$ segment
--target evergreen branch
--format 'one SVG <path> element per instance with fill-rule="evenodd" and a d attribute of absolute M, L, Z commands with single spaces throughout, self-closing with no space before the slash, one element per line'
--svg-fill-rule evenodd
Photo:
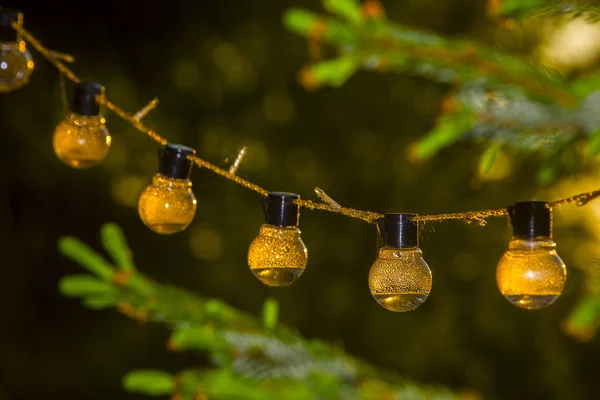
<path fill-rule="evenodd" d="M 441 148 L 446 147 L 452 144 L 462 137 L 466 131 L 470 128 L 476 120 L 477 116 L 472 110 L 462 106 L 459 111 L 455 112 L 442 114 L 438 120 L 434 129 L 421 138 L 411 147 L 410 154 L 412 159 L 419 160 L 427 159 L 435 155 Z"/>
<path fill-rule="evenodd" d="M 106 224 L 101 232 L 103 245 L 114 260 L 117 267 L 126 273 L 133 272 L 134 268 L 130 252 L 129 253 L 126 241 L 120 228 L 114 224 Z"/>
<path fill-rule="evenodd" d="M 114 276 L 115 272 L 112 266 L 108 263 L 98 254 L 82 242 L 75 238 L 70 236 L 65 236 L 59 242 L 59 249 L 61 253 L 74 261 L 95 275 L 104 280 L 111 280 Z"/>
<path fill-rule="evenodd" d="M 595 73 L 586 74 L 577 78 L 570 83 L 570 87 L 573 93 L 581 99 L 585 98 L 600 88 L 600 73 L 595 72 Z"/>
<path fill-rule="evenodd" d="M 401 397 L 411 395 L 416 398 L 439 399 L 457 399 L 459 395 L 447 389 L 414 384 L 348 355 L 340 348 L 315 340 L 304 339 L 296 332 L 277 323 L 277 304 L 271 299 L 265 303 L 262 320 L 232 307 L 218 299 L 206 299 L 177 288 L 157 283 L 131 268 L 126 275 L 110 265 L 83 243 L 69 237 L 61 240 L 60 251 L 98 277 L 83 275 L 66 276 L 60 283 L 60 289 L 67 296 L 81 298 L 84 305 L 93 308 L 113 306 L 127 316 L 141 322 L 149 321 L 163 323 L 174 331 L 167 345 L 173 351 L 191 350 L 208 352 L 216 369 L 204 371 L 185 371 L 175 376 L 156 370 L 135 371 L 124 378 L 124 385 L 127 390 L 152 395 L 172 394 L 177 399 L 218 398 L 257 399 L 304 399 L 315 398 L 376 399 L 388 394 Z M 117 258 L 125 254 L 130 254 L 124 237 L 116 225 L 107 223 L 102 230 L 102 237 L 110 236 L 111 240 L 104 242 L 111 249 L 124 249 Z"/>
<path fill-rule="evenodd" d="M 568 150 L 566 146 L 583 140 L 586 157 L 595 156 L 600 150 L 600 101 L 600 79 L 593 73 L 571 81 L 546 67 L 538 65 L 520 56 L 508 54 L 476 41 L 449 38 L 397 24 L 385 19 L 383 10 L 373 6 L 378 1 L 366 0 L 361 9 L 363 19 L 359 21 L 340 12 L 334 12 L 340 17 L 322 16 L 303 9 L 293 8 L 284 13 L 283 22 L 289 30 L 307 38 L 311 50 L 318 44 L 326 44 L 337 49 L 339 54 L 332 59 L 320 60 L 302 68 L 297 79 L 309 91 L 325 86 L 340 87 L 359 69 L 417 75 L 454 86 L 455 107 L 444 108 L 433 130 L 417 141 L 410 150 L 412 160 L 429 159 L 443 148 L 463 139 L 476 139 L 509 147 L 523 153 L 537 153 L 546 165 Z M 550 184 L 557 175 L 546 167 L 540 167 L 538 175 L 542 184 Z M 532 0 L 523 2 L 523 7 L 530 9 L 539 8 L 541 0 Z M 509 4 L 491 1 L 497 7 Z"/>
<path fill-rule="evenodd" d="M 349 22 L 355 25 L 361 24 L 364 20 L 361 12 L 361 8 L 359 0 L 324 0 L 323 2 L 324 8 L 328 11 L 346 19 Z"/>
<path fill-rule="evenodd" d="M 600 5 L 598 1 L 590 0 L 574 0 L 570 1 L 562 0 L 497 0 L 498 4 L 497 9 L 497 14 L 505 18 L 525 18 L 530 16 L 543 14 L 548 15 L 563 15 L 574 18 L 582 16 L 596 21 L 600 16 Z"/>
<path fill-rule="evenodd" d="M 459 84 L 482 78 L 492 83 L 515 85 L 523 88 L 532 95 L 552 100 L 566 107 L 575 107 L 579 101 L 568 89 L 562 79 L 538 68 L 531 63 L 518 57 L 501 52 L 477 42 L 468 40 L 448 39 L 438 35 L 409 28 L 381 18 L 359 26 L 355 26 L 336 18 L 320 16 L 302 9 L 289 9 L 283 19 L 285 25 L 294 32 L 311 39 L 317 38 L 330 45 L 337 47 L 341 53 L 354 55 L 366 69 L 394 70 L 395 72 L 416 74 L 445 83 Z M 330 64 L 312 66 L 304 70 L 300 78 L 301 82 L 310 87 L 332 84 L 337 84 L 339 80 L 335 72 L 335 64 L 325 61 Z M 322 72 L 330 68 L 329 73 Z"/>

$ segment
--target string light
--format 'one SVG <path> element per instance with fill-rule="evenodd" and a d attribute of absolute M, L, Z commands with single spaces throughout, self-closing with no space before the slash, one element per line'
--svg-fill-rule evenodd
<path fill-rule="evenodd" d="M 0 8 L 0 92 L 10 92 L 20 88 L 28 83 L 34 68 L 34 63 L 30 53 L 26 47 L 26 42 L 21 39 L 19 34 L 12 27 L 12 23 L 22 25 L 23 19 L 23 14 L 17 10 L 6 8 Z"/>
<path fill-rule="evenodd" d="M 565 286 L 567 275 L 565 265 L 556 252 L 556 245 L 552 240 L 552 211 L 545 202 L 520 202 L 508 208 L 510 218 L 513 228 L 513 237 L 509 244 L 508 249 L 503 255 L 497 267 L 497 283 L 500 291 L 507 300 L 518 307 L 531 310 L 546 307 L 554 302 L 561 294 Z"/>
<path fill-rule="evenodd" d="M 69 111 L 65 117 L 58 125 L 54 133 L 53 140 L 54 150 L 59 159 L 69 166 L 79 169 L 87 168 L 97 165 L 104 160 L 109 150 L 112 140 L 108 130 L 105 125 L 105 119 L 100 112 L 100 104 L 97 99 L 98 96 L 103 97 L 104 89 L 101 84 L 88 82 L 74 84 L 71 101 L 68 106 Z"/>
<path fill-rule="evenodd" d="M 392 311 L 406 311 L 415 309 L 425 301 L 431 290 L 431 273 L 418 246 L 418 224 L 457 220 L 485 227 L 487 218 L 510 216 L 515 234 L 497 268 L 497 280 L 500 291 L 511 303 L 526 309 L 540 308 L 551 304 L 562 292 L 566 279 L 566 270 L 555 250 L 555 244 L 551 239 L 551 210 L 571 203 L 581 207 L 600 196 L 600 189 L 547 203 L 533 202 L 518 203 L 508 208 L 429 215 L 403 214 L 386 214 L 344 207 L 319 188 L 314 189 L 322 203 L 314 202 L 291 193 L 270 192 L 258 185 L 235 175 L 247 150 L 242 149 L 230 169 L 226 170 L 196 156 L 193 148 L 168 143 L 166 139 L 142 123 L 141 118 L 158 104 L 157 98 L 136 114 L 129 114 L 106 98 L 103 93 L 94 100 L 164 147 L 159 150 L 160 169 L 140 198 L 138 208 L 142 221 L 155 232 L 166 234 L 183 231 L 195 217 L 196 203 L 189 178 L 191 165 L 206 169 L 265 197 L 263 204 L 266 221 L 249 247 L 248 260 L 251 271 L 264 283 L 270 286 L 286 286 L 294 282 L 302 273 L 306 267 L 307 252 L 297 227 L 300 208 L 336 213 L 377 225 L 383 238 L 384 243 L 369 273 L 369 289 L 379 304 Z M 19 50 L 24 54 L 28 71 L 22 70 L 21 86 L 26 83 L 33 68 L 33 62 L 26 55 L 25 41 L 39 52 L 67 78 L 76 85 L 82 82 L 62 61 L 73 62 L 72 56 L 47 49 L 22 26 L 22 14 L 17 12 L 17 18 L 6 9 L 0 9 L 0 44 L 5 44 L 4 27 L 9 26 L 17 33 Z M 0 74 L 0 89 L 8 79 L 2 70 Z M 106 131 L 106 151 L 110 143 L 110 137 Z"/>
<path fill-rule="evenodd" d="M 371 294 L 380 305 L 388 310 L 396 312 L 412 311 L 418 307 L 427 299 L 432 287 L 432 274 L 427 264 L 422 257 L 422 252 L 418 247 L 418 224 L 415 220 L 416 214 L 409 214 L 393 213 L 376 220 L 383 240 L 383 246 L 378 250 L 378 255 L 369 272 L 368 283 Z"/>
<path fill-rule="evenodd" d="M 189 177 L 192 165 L 186 156 L 195 154 L 195 149 L 177 144 L 169 144 L 158 150 L 159 166 L 159 171 L 152 179 L 152 183 L 143 191 L 138 203 L 138 211 L 141 219 L 145 225 L 156 233 L 165 234 L 171 234 L 185 230 L 195 217 L 197 201 L 192 191 L 192 183 Z"/>
<path fill-rule="evenodd" d="M 304 272 L 307 261 L 307 250 L 301 238 L 301 232 L 298 228 L 299 218 L 299 207 L 295 202 L 299 197 L 296 193 L 270 192 L 267 197 L 262 199 L 262 205 L 266 223 L 261 226 L 259 234 L 250 245 L 248 253 L 248 262 L 251 272 L 265 285 L 278 287 L 291 285 Z"/>

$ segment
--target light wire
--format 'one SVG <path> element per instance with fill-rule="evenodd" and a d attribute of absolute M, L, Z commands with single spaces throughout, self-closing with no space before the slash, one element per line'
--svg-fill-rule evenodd
<path fill-rule="evenodd" d="M 320 210 L 339 214 L 370 223 L 374 223 L 385 215 L 375 212 L 344 207 L 334 200 L 320 188 L 315 188 L 316 193 L 323 203 L 319 203 L 304 199 L 299 199 L 295 202 L 301 207 L 312 210 Z M 58 69 L 61 75 L 61 81 L 65 77 L 74 83 L 80 83 L 81 79 L 60 60 L 72 62 L 75 58 L 68 54 L 60 53 L 47 48 L 32 34 L 23 28 L 21 20 L 10 24 L 21 38 L 30 44 L 54 66 Z M 141 122 L 141 118 L 158 105 L 158 99 L 154 99 L 145 107 L 133 115 L 108 100 L 104 94 L 99 99 L 106 108 L 164 147 L 169 141 Z M 192 155 L 187 157 L 198 167 L 204 168 L 263 196 L 267 196 L 270 191 L 235 174 L 247 149 L 244 146 L 229 170 L 223 169 L 199 157 Z M 484 226 L 487 218 L 508 216 L 508 208 L 484 210 L 454 213 L 423 215 L 416 216 L 415 221 L 426 223 L 453 220 L 459 220 Z M 566 198 L 550 202 L 546 205 L 551 209 L 569 204 L 584 205 L 600 196 L 600 189 L 579 194 Z M 60 85 L 64 97 L 64 80 Z M 67 102 L 63 98 L 63 103 Z"/>

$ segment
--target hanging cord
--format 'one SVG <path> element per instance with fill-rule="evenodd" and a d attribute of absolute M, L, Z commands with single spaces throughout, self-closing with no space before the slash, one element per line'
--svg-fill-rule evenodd
<path fill-rule="evenodd" d="M 49 50 L 29 32 L 22 27 L 22 14 L 17 21 L 10 24 L 22 39 L 29 43 L 53 65 L 60 71 L 60 77 L 63 106 L 67 108 L 65 77 L 74 83 L 82 82 L 63 62 L 71 62 L 75 59 L 70 55 Z M 315 188 L 316 195 L 324 202 L 319 203 L 304 199 L 299 199 L 295 202 L 301 207 L 335 213 L 370 223 L 374 223 L 385 215 L 374 212 L 344 207 L 334 200 L 320 188 Z M 107 99 L 103 90 L 99 98 L 100 104 L 122 119 L 128 122 L 139 131 L 145 134 L 163 146 L 169 143 L 166 139 L 142 123 L 141 119 L 158 104 L 158 99 L 154 99 L 150 103 L 135 114 L 129 114 L 121 108 Z M 236 175 L 238 169 L 247 150 L 245 146 L 240 152 L 228 171 L 196 156 L 187 156 L 198 168 L 205 168 L 235 183 L 266 197 L 270 191 Z M 426 223 L 453 220 L 461 220 L 467 223 L 474 223 L 485 227 L 487 218 L 508 216 L 508 208 L 442 214 L 418 215 L 414 220 Z M 578 194 L 567 198 L 549 202 L 547 207 L 555 208 L 574 203 L 578 206 L 582 206 L 600 196 L 600 189 L 594 191 Z"/>

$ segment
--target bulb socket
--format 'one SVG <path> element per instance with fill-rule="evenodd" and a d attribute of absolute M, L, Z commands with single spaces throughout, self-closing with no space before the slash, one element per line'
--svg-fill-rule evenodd
<path fill-rule="evenodd" d="M 19 10 L 14 9 L 10 8 L 6 8 L 0 7 L 0 41 L 5 42 L 15 42 L 18 36 L 16 31 L 11 26 L 12 22 L 17 22 L 21 13 Z"/>
<path fill-rule="evenodd" d="M 400 248 L 418 247 L 418 222 L 414 220 L 417 214 L 401 213 L 386 213 L 384 217 L 377 220 L 377 224 L 385 246 Z"/>
<path fill-rule="evenodd" d="M 519 238 L 530 240 L 540 237 L 552 237 L 552 211 L 547 202 L 537 201 L 531 201 L 529 202 L 519 202 L 509 207 L 508 210 L 513 230 L 513 236 Z"/>
<path fill-rule="evenodd" d="M 167 144 L 166 146 L 158 150 L 159 166 L 159 173 L 170 178 L 177 179 L 187 179 L 189 176 L 191 171 L 192 163 L 187 157 L 189 155 L 194 155 L 196 151 L 192 148 L 177 144 Z"/>
<path fill-rule="evenodd" d="M 261 203 L 265 217 L 265 223 L 279 227 L 295 227 L 299 225 L 299 206 L 294 202 L 300 198 L 298 194 L 283 192 L 270 192 L 267 197 L 261 199 Z"/>
<path fill-rule="evenodd" d="M 101 94 L 104 89 L 102 85 L 98 83 L 88 82 L 81 82 L 74 85 L 72 89 L 72 95 L 69 107 L 71 111 L 77 114 L 85 116 L 98 116 L 100 112 L 100 104 L 97 99 L 97 96 Z"/>

